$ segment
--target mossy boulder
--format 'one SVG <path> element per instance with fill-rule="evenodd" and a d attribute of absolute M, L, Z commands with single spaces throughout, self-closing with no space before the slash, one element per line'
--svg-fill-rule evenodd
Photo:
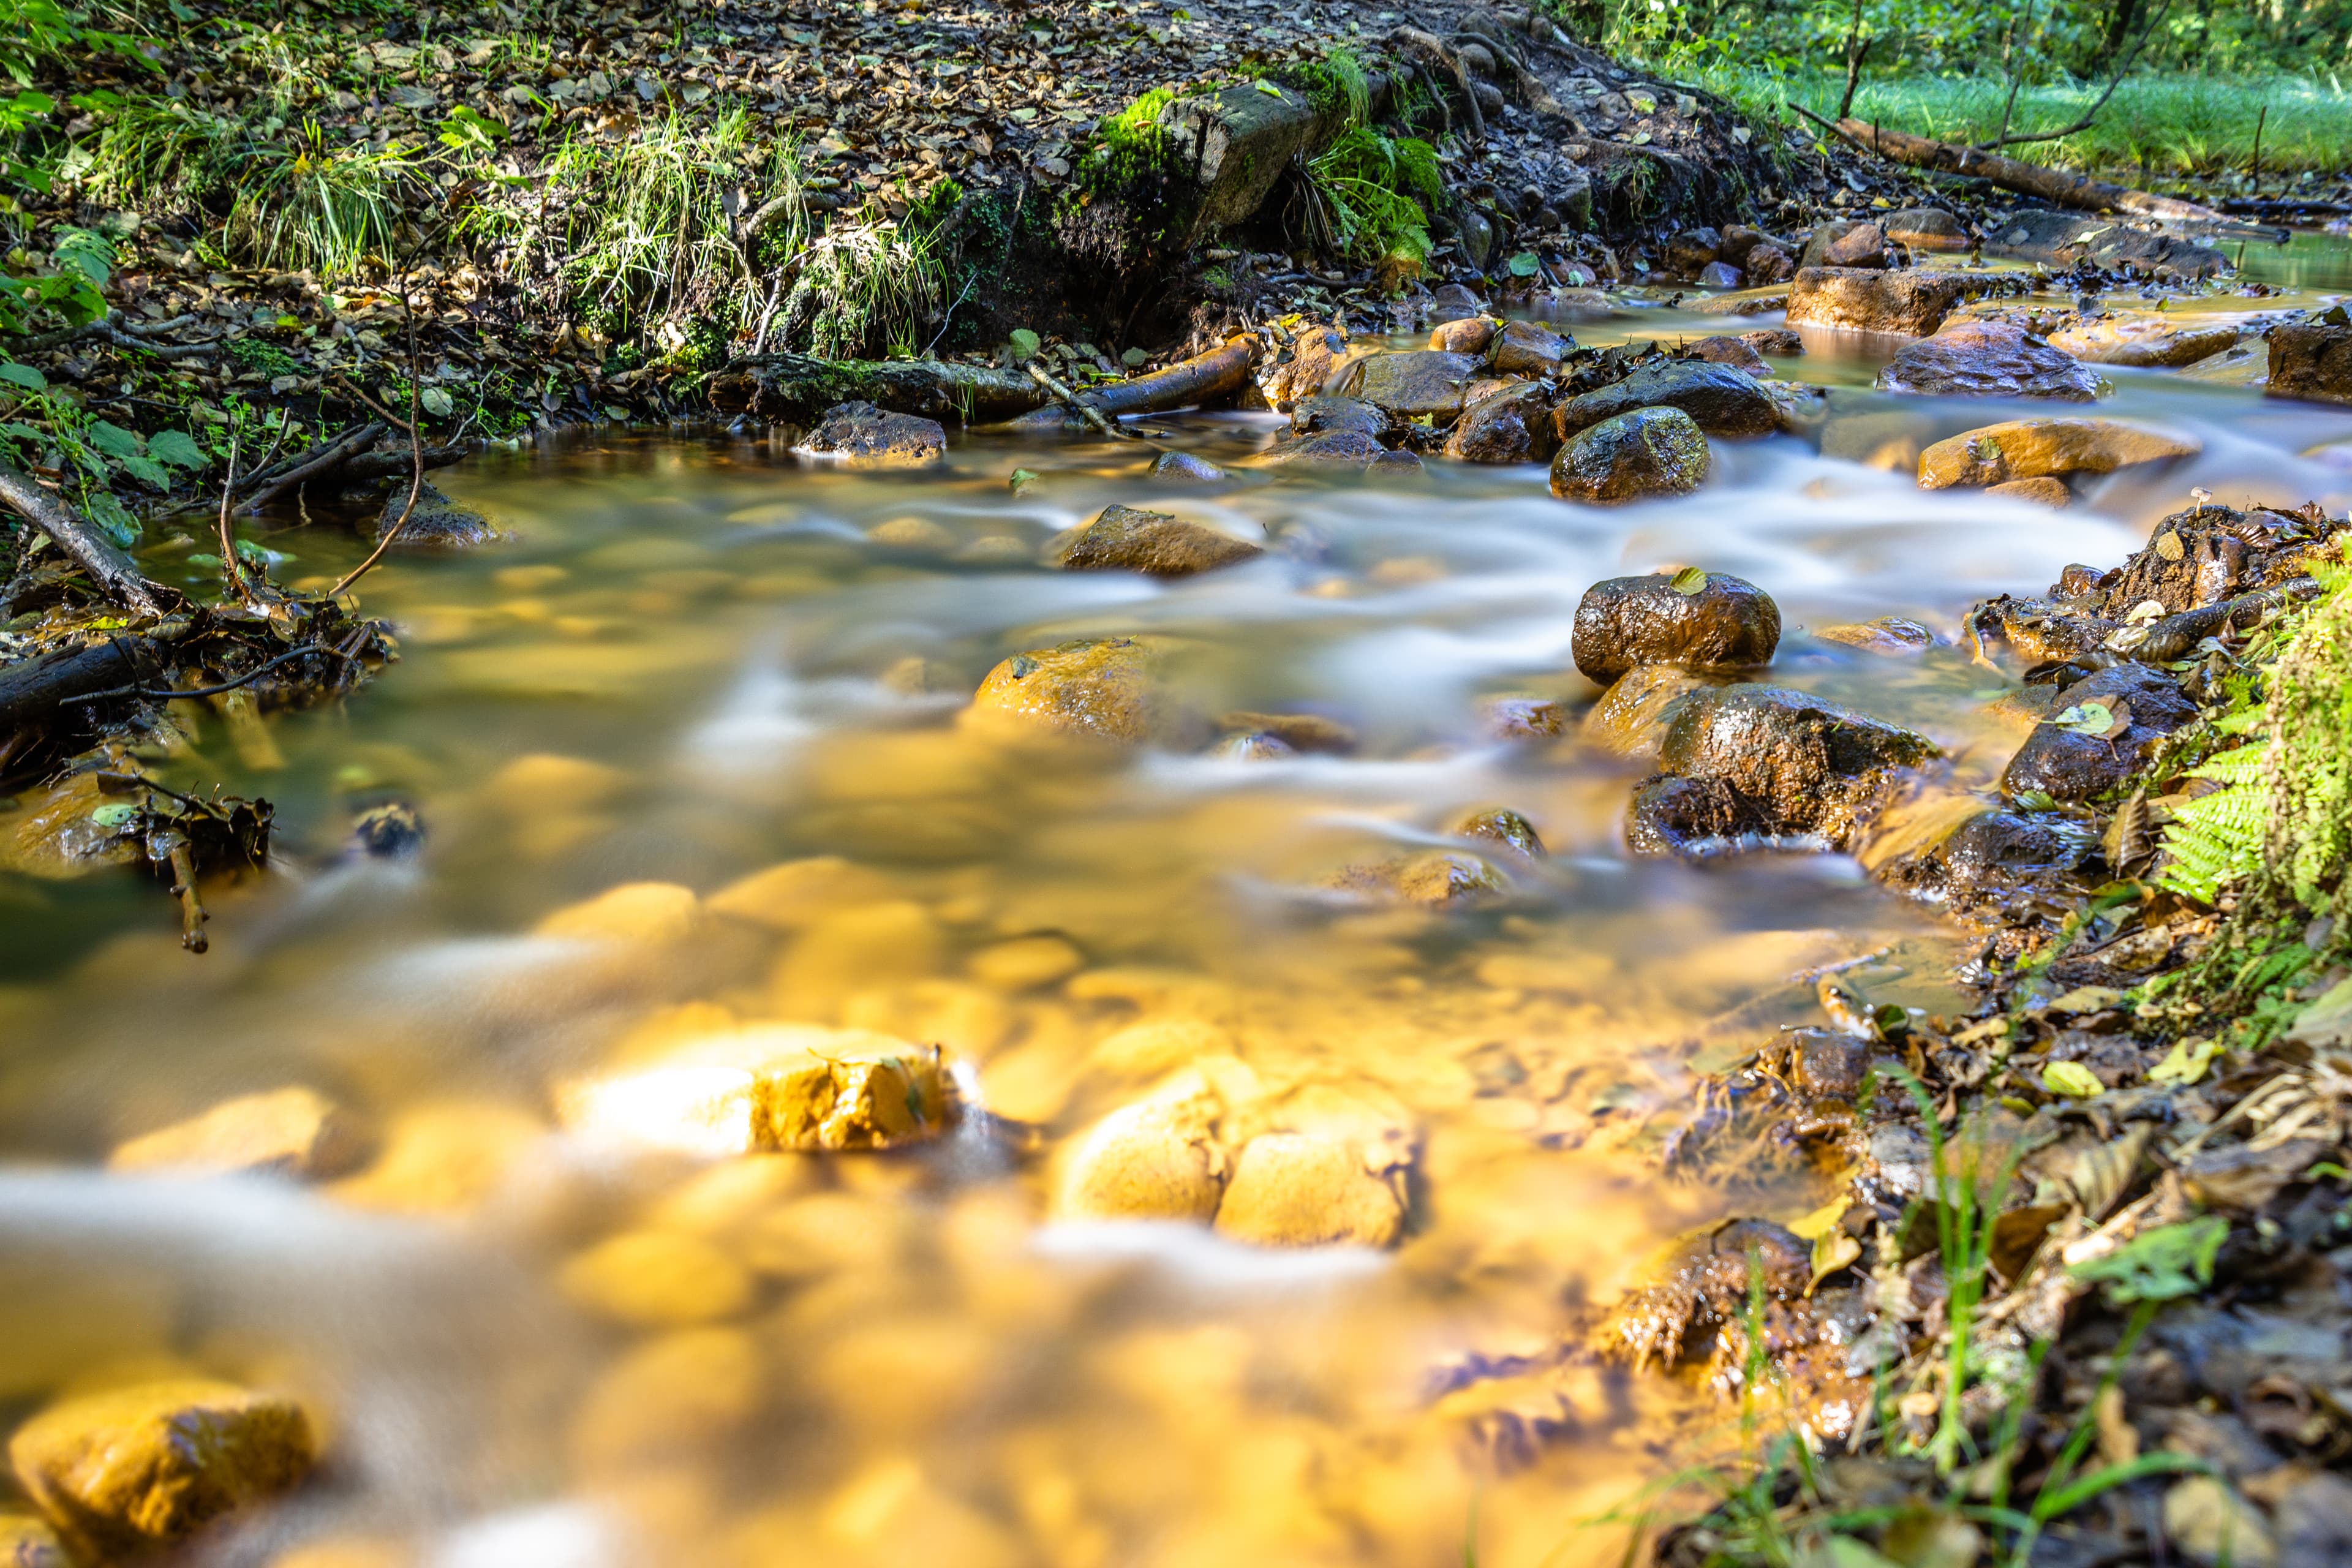
<path fill-rule="evenodd" d="M 1704 482 L 1710 462 L 1705 434 L 1689 415 L 1673 407 L 1645 407 L 1601 421 L 1564 443 L 1554 458 L 1550 473 L 1550 489 L 1560 499 L 1596 504 L 1610 504 L 1688 493 Z"/>
<path fill-rule="evenodd" d="M 1157 676 L 1155 649 L 1139 638 L 1109 637 L 1075 640 L 1016 654 L 994 666 L 975 693 L 970 715 L 984 727 L 1009 731 L 1137 744 L 1164 731 L 1175 720 L 1171 702 Z"/>

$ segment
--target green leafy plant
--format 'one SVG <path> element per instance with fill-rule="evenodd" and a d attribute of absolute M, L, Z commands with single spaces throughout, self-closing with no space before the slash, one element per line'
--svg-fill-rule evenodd
<path fill-rule="evenodd" d="M 1430 254 L 1429 212 L 1443 197 L 1443 181 L 1435 150 L 1428 142 L 1410 137 L 1392 139 L 1370 127 L 1356 126 L 1307 164 L 1308 178 L 1332 247 L 1359 262 L 1376 263 L 1393 257 L 1419 263 Z"/>

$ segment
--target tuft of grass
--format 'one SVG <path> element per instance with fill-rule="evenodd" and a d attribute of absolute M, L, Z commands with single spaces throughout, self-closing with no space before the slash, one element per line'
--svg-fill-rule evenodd
<path fill-rule="evenodd" d="M 77 174 L 82 184 L 92 195 L 136 207 L 171 206 L 197 199 L 222 184 L 245 141 L 245 131 L 236 120 L 200 110 L 181 100 L 92 94 L 102 110 L 96 143 L 86 148 Z"/>
<path fill-rule="evenodd" d="M 414 178 L 414 159 L 402 145 L 331 147 L 315 122 L 290 144 L 250 143 L 239 157 L 236 177 L 238 193 L 223 232 L 226 249 L 260 266 L 313 269 L 322 276 L 349 275 L 369 261 L 386 262 L 392 256 L 404 194 Z"/>
<path fill-rule="evenodd" d="M 1370 81 L 1360 60 L 1349 50 L 1334 49 L 1318 60 L 1301 63 L 1285 73 L 1284 81 L 1306 96 L 1326 125 L 1345 132 L 1369 122 L 1370 102 Z"/>
<path fill-rule="evenodd" d="M 787 339 L 806 333 L 812 353 L 832 359 L 911 354 L 919 348 L 919 329 L 938 311 L 944 279 L 931 230 L 912 223 L 836 223 L 803 250 L 801 274 L 782 313 Z"/>

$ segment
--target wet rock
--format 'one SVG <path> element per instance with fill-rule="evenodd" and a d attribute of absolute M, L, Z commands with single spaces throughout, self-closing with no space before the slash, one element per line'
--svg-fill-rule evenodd
<path fill-rule="evenodd" d="M 942 460 L 945 453 L 945 429 L 936 421 L 909 415 L 887 412 L 868 403 L 850 402 L 829 408 L 805 440 L 803 451 L 882 467 L 912 466 Z"/>
<path fill-rule="evenodd" d="M 1749 347 L 1759 355 L 1768 354 L 1784 356 L 1801 355 L 1805 352 L 1801 335 L 1786 328 L 1766 328 L 1753 330 L 1740 333 L 1738 340 Z"/>
<path fill-rule="evenodd" d="M 1654 1280 L 1629 1293 L 1606 1317 L 1595 1333 L 1595 1348 L 1603 1355 L 1641 1368 L 1654 1363 L 1670 1368 L 1705 1349 L 1709 1332 L 1731 1330 L 1747 1317 L 1752 1280 L 1759 1277 L 1768 1303 L 1786 1302 L 1801 1296 L 1811 1283 L 1811 1248 L 1801 1238 L 1772 1222 L 1750 1219 L 1726 1222 L 1680 1246 Z"/>
<path fill-rule="evenodd" d="M 1524 384 L 1471 404 L 1455 425 L 1444 447 L 1444 455 L 1456 460 L 1490 464 L 1549 461 L 1559 443 L 1548 395 L 1539 384 Z"/>
<path fill-rule="evenodd" d="M 293 1087 L 229 1100 L 193 1119 L 132 1139 L 114 1149 L 109 1168 L 124 1172 L 178 1171 L 199 1173 L 256 1173 L 289 1175 L 303 1180 L 331 1178 L 355 1168 L 369 1153 L 370 1140 L 359 1120 L 308 1087 Z"/>
<path fill-rule="evenodd" d="M 2127 466 L 2193 456 L 2202 451 L 2202 442 L 2194 437 L 2109 418 L 2053 417 L 2004 422 L 1948 438 L 1921 451 L 1918 483 L 1924 489 L 1990 486 L 2013 479 L 2079 473 L 2105 474 Z"/>
<path fill-rule="evenodd" d="M 1393 424 L 1389 416 L 1370 403 L 1353 398 L 1327 395 L 1313 396 L 1298 402 L 1292 410 L 1291 429 L 1295 436 L 1340 432 L 1356 432 L 1377 437 L 1386 433 Z"/>
<path fill-rule="evenodd" d="M 1675 701 L 1689 692 L 1712 683 L 1705 677 L 1678 665 L 1656 664 L 1635 667 L 1618 679 L 1584 718 L 1581 734 L 1617 756 L 1651 759 L 1657 754 Z"/>
<path fill-rule="evenodd" d="M 1574 349 L 1573 341 L 1532 321 L 1517 320 L 1506 323 L 1487 351 L 1487 366 L 1498 374 L 1542 378 L 1557 374 L 1563 358 Z"/>
<path fill-rule="evenodd" d="M 1698 669 L 1739 668 L 1769 663 L 1782 628 L 1777 605 L 1756 585 L 1727 574 L 1698 573 L 1695 582 L 1680 573 L 1607 579 L 1590 587 L 1580 600 L 1572 626 L 1572 654 L 1578 669 L 1598 684 L 1610 685 L 1639 665 L 1673 664 Z"/>
<path fill-rule="evenodd" d="M 710 1240 L 680 1231 L 647 1229 L 613 1236 L 567 1260 L 557 1279 L 567 1299 L 611 1321 L 636 1328 L 681 1328 L 720 1321 L 741 1313 L 751 1302 L 754 1288 L 750 1271 L 726 1250 Z"/>
<path fill-rule="evenodd" d="M 1702 288 L 1722 290 L 1737 289 L 1744 286 L 1745 277 L 1741 270 L 1726 263 L 1718 261 L 1710 263 L 1700 269 L 1696 278 L 1696 284 Z"/>
<path fill-rule="evenodd" d="M 1683 412 L 1707 435 L 1733 438 L 1768 435 L 1779 428 L 1776 405 L 1751 376 L 1721 364 L 1684 361 L 1646 365 L 1613 384 L 1582 394 L 1559 405 L 1556 426 L 1563 442 L 1591 426 L 1637 409 L 1672 408 Z"/>
<path fill-rule="evenodd" d="M 1490 316 L 1472 316 L 1442 322 L 1431 331 L 1428 344 L 1429 349 L 1468 355 L 1483 355 L 1501 328 L 1501 323 Z"/>
<path fill-rule="evenodd" d="M 1433 350 L 1376 354 L 1359 362 L 1345 384 L 1346 395 L 1371 404 L 1398 419 L 1409 420 L 1426 416 L 1446 418 L 1461 412 L 1465 386 L 1476 376 L 1480 363 L 1470 355 Z"/>
<path fill-rule="evenodd" d="M 1127 570 L 1163 578 L 1184 577 L 1244 562 L 1264 553 L 1262 547 L 1201 524 L 1157 512 L 1113 504 L 1090 523 L 1055 537 L 1047 547 L 1048 559 L 1060 568 L 1072 571 Z"/>
<path fill-rule="evenodd" d="M 1830 219 L 1819 224 L 1807 235 L 1799 255 L 1798 264 L 1802 269 L 1827 266 L 1826 256 L 1831 246 L 1865 226 L 1861 219 Z"/>
<path fill-rule="evenodd" d="M 408 508 L 393 549 L 464 549 L 497 542 L 502 537 L 482 514 L 457 503 L 428 481 L 422 487 L 413 509 L 408 509 L 409 488 L 395 484 L 379 516 L 373 537 L 379 544 L 387 538 Z"/>
<path fill-rule="evenodd" d="M 1883 390 L 1925 395 L 2038 397 L 2088 401 L 2097 397 L 2101 385 L 2096 374 L 2021 327 L 2007 322 L 1971 321 L 1948 323 L 1932 337 L 1904 346 L 1882 371 L 1876 384 Z"/>
<path fill-rule="evenodd" d="M 1643 852 L 1691 852 L 1696 840 L 1811 834 L 1839 848 L 1849 845 L 1883 800 L 1893 772 L 1933 758 L 1937 750 L 1927 738 L 1821 699 L 1780 688 L 1745 684 L 1692 693 L 1678 705 L 1661 742 L 1658 766 L 1675 787 L 1646 789 L 1628 826 L 1629 840 Z"/>
<path fill-rule="evenodd" d="M 1432 909 L 1450 909 L 1475 903 L 1508 891 L 1507 885 L 1493 868 L 1474 855 L 1444 851 L 1429 851 L 1385 862 L 1349 867 L 1335 874 L 1328 884 L 1332 889 L 1376 902 L 1405 904 Z"/>
<path fill-rule="evenodd" d="M 1738 337 L 1715 335 L 1684 345 L 1682 352 L 1693 358 L 1738 370 L 1754 376 L 1769 376 L 1772 372 L 1754 345 Z"/>
<path fill-rule="evenodd" d="M 1553 494 L 1562 499 L 1597 505 L 1689 493 L 1704 483 L 1710 461 L 1705 436 L 1690 416 L 1674 407 L 1645 407 L 1600 421 L 1565 442 L 1554 458 L 1549 479 Z"/>
<path fill-rule="evenodd" d="M 1746 281 L 1753 287 L 1769 287 L 1790 282 L 1798 269 L 1795 260 L 1779 245 L 1768 242 L 1756 246 L 1748 254 L 1742 267 Z"/>
<path fill-rule="evenodd" d="M 2028 890 L 2055 897 L 2095 841 L 2091 833 L 2063 816 L 1999 809 L 1973 795 L 1924 793 L 1888 807 L 1855 851 L 1865 870 L 1882 882 L 1958 913 L 2005 906 Z"/>
<path fill-rule="evenodd" d="M 1492 699 L 1483 706 L 1486 732 L 1497 740 L 1527 740 L 1550 738 L 1564 733 L 1567 721 L 1563 706 L 1553 699 L 1509 696 Z"/>
<path fill-rule="evenodd" d="M 1898 209 L 1885 216 L 1881 226 L 1888 237 L 1917 250 L 1960 251 L 1968 249 L 1970 241 L 1964 227 L 1953 215 L 1938 207 L 1915 206 Z"/>
<path fill-rule="evenodd" d="M 2065 483 L 2058 478 L 2044 476 L 2006 481 L 1989 487 L 1986 493 L 1990 496 L 2023 501 L 2056 510 L 2063 510 L 2071 505 L 2072 494 Z"/>
<path fill-rule="evenodd" d="M 2230 349 L 2238 342 L 2239 328 L 2226 323 L 2184 327 L 2160 312 L 2138 314 L 2111 314 L 2067 322 L 2048 333 L 2049 343 L 2081 361 L 2125 366 L 2182 367 Z"/>
<path fill-rule="evenodd" d="M 1769 237 L 1752 226 L 1736 223 L 1724 227 L 1717 259 L 1735 267 L 1744 267 L 1750 253 L 1759 246 L 1769 242 Z"/>
<path fill-rule="evenodd" d="M 1150 476 L 1155 479 L 1207 483 L 1223 481 L 1229 477 L 1222 468 L 1191 453 L 1172 450 L 1161 452 L 1150 468 Z"/>
<path fill-rule="evenodd" d="M 1346 338 L 1333 327 L 1310 327 L 1296 334 L 1287 355 L 1260 374 L 1260 387 L 1271 405 L 1279 407 L 1322 394 L 1347 359 L 1349 348 Z"/>
<path fill-rule="evenodd" d="M 912 553 L 943 554 L 953 549 L 958 542 L 954 533 L 938 522 L 919 517 L 908 516 L 886 521 L 866 530 L 866 539 L 885 547 Z"/>
<path fill-rule="evenodd" d="M 2265 388 L 2266 396 L 2352 404 L 2352 326 L 2336 326 L 2313 321 L 2275 327 L 2266 335 L 2269 348 L 2269 379 Z"/>
<path fill-rule="evenodd" d="M 1712 226 L 1702 226 L 1678 233 L 1667 243 L 1665 259 L 1668 270 L 1676 277 L 1694 277 L 1705 267 L 1717 260 L 1723 242 L 1723 236 Z"/>
<path fill-rule="evenodd" d="M 1403 1205 L 1391 1183 L 1367 1170 L 1362 1156 L 1346 1142 L 1298 1132 L 1277 1131 L 1260 1134 L 1244 1146 L 1215 1215 L 1216 1229 L 1235 1239 L 1264 1247 L 1310 1247 L 1345 1245 L 1383 1247 L 1393 1244 L 1402 1228 Z"/>
<path fill-rule="evenodd" d="M 1860 268 L 1809 268 L 1800 269 L 1791 284 L 1786 321 L 1792 327 L 1807 325 L 1917 337 L 1932 332 L 1956 305 L 1971 294 L 1996 290 L 2010 286 L 1997 274 L 1917 268 L 1886 271 Z"/>
<path fill-rule="evenodd" d="M 761 1078 L 753 1084 L 751 1129 L 752 1147 L 763 1150 L 863 1150 L 893 1148 L 935 1137 L 956 1118 L 960 1099 L 936 1046 L 927 1049 L 877 1050 L 831 1058 Z"/>
<path fill-rule="evenodd" d="M 1867 1042 L 1825 1030 L 1807 1030 L 1798 1036 L 1790 1058 L 1791 1083 L 1801 1095 L 1811 1100 L 1851 1100 L 1861 1089 L 1870 1058 Z"/>
<path fill-rule="evenodd" d="M 1437 287 L 1432 293 L 1428 314 L 1433 321 L 1443 323 L 1483 314 L 1485 302 L 1479 295 L 1465 285 L 1458 283 L 1448 283 Z"/>
<path fill-rule="evenodd" d="M 1017 654 L 993 667 L 976 691 L 971 710 L 977 721 L 1030 731 L 1129 743 L 1149 739 L 1168 717 L 1166 700 L 1154 676 L 1152 649 L 1137 638 L 1115 637 L 1076 640 Z"/>
<path fill-rule="evenodd" d="M 68 1399 L 43 1411 L 19 1427 L 8 1445 L 16 1479 L 78 1560 L 92 1563 L 138 1557 L 175 1546 L 223 1515 L 288 1490 L 303 1479 L 315 1460 L 315 1443 L 309 1418 L 294 1401 L 216 1382 L 191 1379 L 135 1385 Z"/>
<path fill-rule="evenodd" d="M 2215 384 L 2266 388 L 2269 374 L 2270 345 L 2265 340 L 2241 341 L 2234 346 L 2180 369 L 2178 374 L 2184 377 Z"/>
<path fill-rule="evenodd" d="M 2085 260 L 2111 268 L 2127 264 L 2163 278 L 2197 279 L 2213 276 L 2229 268 L 2229 258 L 2221 251 L 2174 234 L 2148 231 L 2123 223 L 2076 213 L 2028 209 L 1986 218 L 1983 226 L 1985 254 L 2067 268 Z"/>
<path fill-rule="evenodd" d="M 75 1568 L 63 1545 L 46 1521 L 27 1514 L 0 1513 L 0 1563 L 10 1568 Z"/>
<path fill-rule="evenodd" d="M 2310 570 L 2308 537 L 2300 526 L 2291 532 L 2280 531 L 2281 514 L 2258 510 L 2247 512 L 2210 503 L 2169 515 L 2158 524 L 2146 546 L 2131 554 L 2123 567 L 2106 574 L 2082 569 L 2058 586 L 2056 596 L 2090 599 L 2090 608 L 2106 618 L 2120 619 L 2148 601 L 2156 602 L 2168 615 L 2214 604 L 2246 591 L 2275 587 L 2302 579 Z"/>
<path fill-rule="evenodd" d="M 1835 268 L 1883 268 L 1887 264 L 1886 236 L 1877 224 L 1865 222 L 1854 226 L 1828 242 L 1822 253 L 1821 265 Z"/>
<path fill-rule="evenodd" d="M 2166 674 L 2147 666 L 2132 664 L 2102 670 L 2059 690 L 2056 712 L 2037 725 L 2003 773 L 2002 788 L 2013 796 L 2036 790 L 2062 802 L 2091 799 L 2124 783 L 2165 737 L 2197 719 L 2198 708 Z M 2080 720 L 2072 725 L 2058 722 L 2069 710 L 2082 710 L 2084 704 L 2099 704 L 2124 724 L 2109 735 L 2083 732 Z"/>
<path fill-rule="evenodd" d="M 1361 471 L 1370 468 L 1399 472 L 1420 472 L 1423 464 L 1413 453 L 1388 450 L 1376 437 L 1360 431 L 1339 431 L 1282 439 L 1250 459 L 1253 466 L 1328 468 Z"/>
<path fill-rule="evenodd" d="M 1228 1161 L 1214 1131 L 1223 1108 L 1197 1073 L 1185 1073 L 1144 1100 L 1110 1113 L 1081 1137 L 1064 1160 L 1056 1188 L 1054 1214 L 1060 1219 L 1150 1219 L 1206 1222 L 1215 1215 L 1223 1194 Z"/>
<path fill-rule="evenodd" d="M 1444 830 L 1453 837 L 1484 840 L 1501 845 L 1531 858 L 1544 858 L 1548 852 L 1534 826 L 1520 813 L 1506 807 L 1487 807 L 1472 810 L 1452 820 Z"/>

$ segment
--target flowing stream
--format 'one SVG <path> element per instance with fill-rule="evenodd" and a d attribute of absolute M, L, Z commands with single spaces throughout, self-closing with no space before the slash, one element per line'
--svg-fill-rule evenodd
<path fill-rule="evenodd" d="M 1596 1371 L 1558 1352 L 1583 1304 L 1609 1300 L 1675 1234 L 1727 1214 L 1801 1215 L 1822 1190 L 1805 1173 L 1661 1172 L 1661 1151 L 1712 1054 L 1817 1016 L 1808 972 L 1867 953 L 1872 1000 L 1951 1009 L 1959 933 L 1834 856 L 1763 856 L 1701 869 L 1629 858 L 1618 822 L 1640 768 L 1580 738 L 1496 740 L 1486 704 L 1510 696 L 1591 700 L 1568 656 L 1577 598 L 1596 578 L 1696 563 L 1763 585 L 1789 626 L 1771 678 L 1925 730 L 1985 782 L 2023 734 L 1995 700 L 2016 687 L 1951 643 L 1959 615 L 1981 595 L 2041 590 L 2070 562 L 2114 564 L 2198 486 L 2226 501 L 2352 501 L 2352 415 L 2159 372 L 2118 371 L 2101 411 L 2194 429 L 2203 457 L 2092 481 L 2066 512 L 1945 491 L 1788 437 L 1727 447 L 1697 495 L 1610 511 L 1555 501 L 1539 469 L 1451 466 L 1371 485 L 1269 471 L 1211 489 L 1150 479 L 1145 444 L 959 437 L 938 470 L 879 475 L 810 467 L 732 437 L 605 432 L 471 459 L 438 479 L 513 537 L 471 554 L 396 558 L 363 586 L 364 607 L 403 627 L 403 661 L 347 705 L 241 729 L 207 707 L 156 775 L 276 802 L 282 873 L 215 894 L 210 955 L 183 955 L 171 901 L 127 875 L 0 882 L 0 1403 L 28 1410 L 58 1390 L 181 1367 L 302 1391 L 320 1413 L 331 1460 L 297 1497 L 208 1545 L 209 1561 L 458 1564 L 1402 1565 L 1605 1562 L 1619 1527 L 1590 1522 L 1649 1479 L 1738 1443 L 1734 1407 L 1685 1383 Z M 1259 1250 L 1189 1226 L 1055 1224 L 1050 1170 L 1073 1135 L 1184 1066 L 1371 1108 L 1412 1145 L 1407 1234 L 1394 1250 Z M 559 1131 L 558 1086 L 696 1032 L 761 1020 L 868 1028 L 943 1047 L 985 1117 L 916 1152 L 690 1161 Z M 1355 732 L 1352 752 L 1254 760 L 1221 747 L 1100 755 L 1006 746 L 956 717 L 988 668 L 1017 650 L 1104 632 L 1161 635 L 1200 712 L 1318 713 Z M 331 1183 L 109 1174 L 110 1149 L 233 1096 L 293 1084 L 321 1090 L 373 1127 L 373 1159 Z M 1455 914 L 1349 902 L 1326 886 L 1339 869 L 1437 843 L 1450 816 L 1486 805 L 1524 812 L 1550 849 L 1490 907 Z M 1178 584 L 1044 570 L 1037 547 L 1113 502 L 1168 509 L 1267 544 L 1259 560 Z M 717 892 L 772 866 L 816 858 L 800 902 L 751 921 L 707 910 L 593 947 L 535 931 L 549 913 L 631 882 Z M 1822 336 L 1778 373 L 1832 386 L 1834 417 L 1929 440 L 2048 406 L 1899 399 L 1867 390 L 1880 359 Z M 1641 301 L 1565 326 L 1587 344 L 1727 330 L 1723 321 Z M 1166 417 L 1160 443 L 1230 463 L 1265 443 L 1273 415 Z M 348 531 L 317 525 L 266 533 L 284 579 L 330 581 L 360 554 Z M 353 812 L 391 799 L 415 807 L 424 847 L 393 863 L 343 850 Z M 1872 652 L 1819 633 L 1893 615 L 1938 634 L 1925 651 Z"/>

